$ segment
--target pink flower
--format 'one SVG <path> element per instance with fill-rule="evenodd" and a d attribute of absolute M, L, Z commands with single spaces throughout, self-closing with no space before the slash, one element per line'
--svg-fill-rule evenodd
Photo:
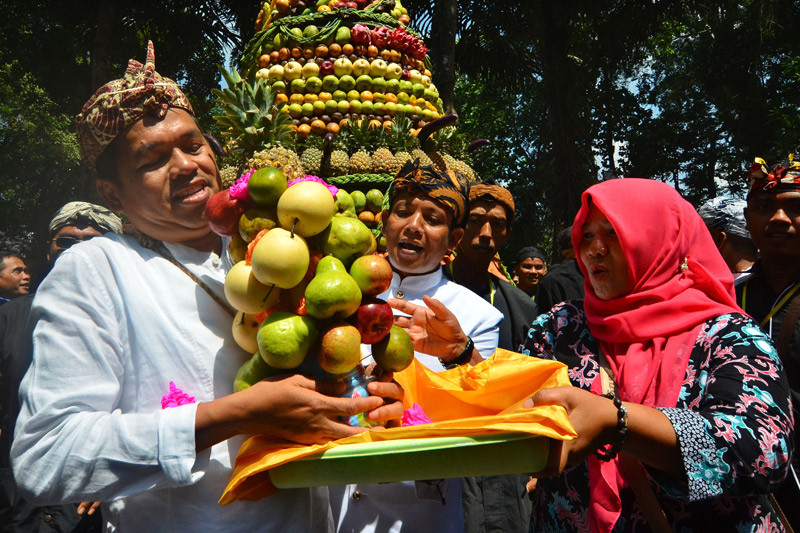
<path fill-rule="evenodd" d="M 319 177 L 311 175 L 306 174 L 303 178 L 298 178 L 288 183 L 288 188 L 295 184 L 305 181 L 312 181 L 323 185 L 328 188 L 332 195 L 335 197 L 339 190 L 336 186 L 327 183 Z"/>
<path fill-rule="evenodd" d="M 401 421 L 403 427 L 426 424 L 433 422 L 425 413 L 421 407 L 416 402 L 411 408 L 404 411 Z"/>
<path fill-rule="evenodd" d="M 236 179 L 229 189 L 231 198 L 247 201 L 249 200 L 248 190 L 247 186 L 250 178 L 254 172 L 254 168 L 249 170 L 240 177 Z"/>
<path fill-rule="evenodd" d="M 182 405 L 194 403 L 196 402 L 196 398 L 187 394 L 180 389 L 176 387 L 175 383 L 171 381 L 169 384 L 170 392 L 162 397 L 161 402 L 162 409 L 181 406 Z"/>

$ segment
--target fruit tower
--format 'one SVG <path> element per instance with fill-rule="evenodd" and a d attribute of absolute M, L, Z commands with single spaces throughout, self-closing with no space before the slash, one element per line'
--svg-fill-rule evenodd
<path fill-rule="evenodd" d="M 408 160 L 420 159 L 422 163 L 459 171 L 470 181 L 477 177 L 468 163 L 468 145 L 453 126 L 455 115 L 442 116 L 442 102 L 431 79 L 430 62 L 423 39 L 409 26 L 410 18 L 399 0 L 358 1 L 323 0 L 265 0 L 256 22 L 256 34 L 246 47 L 241 63 L 243 74 L 223 72 L 229 88 L 215 91 L 223 113 L 216 117 L 229 150 L 238 156 L 237 162 L 222 171 L 226 186 L 247 170 L 273 166 L 282 169 L 290 180 L 306 174 L 322 177 L 325 181 L 352 191 L 384 190 L 399 168 Z M 356 195 L 355 210 L 370 228 L 378 226 L 374 212 Z"/>

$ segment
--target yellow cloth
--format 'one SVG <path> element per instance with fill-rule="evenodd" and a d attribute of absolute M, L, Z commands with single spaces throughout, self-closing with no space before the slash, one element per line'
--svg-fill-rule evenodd
<path fill-rule="evenodd" d="M 242 499 L 258 500 L 276 491 L 269 478 L 269 469 L 294 460 L 320 455 L 325 451 L 340 445 L 411 438 L 467 436 L 506 432 L 525 433 L 563 440 L 571 440 L 577 436 L 570 423 L 565 409 L 559 406 L 545 406 L 523 409 L 522 403 L 540 389 L 570 385 L 565 365 L 499 349 L 492 357 L 474 366 L 463 366 L 437 374 L 415 361 L 410 367 L 393 377 L 405 390 L 404 405 L 407 410 L 416 402 L 433 422 L 429 424 L 369 431 L 358 435 L 323 444 L 309 446 L 276 441 L 264 435 L 249 438 L 239 451 L 233 475 L 220 500 L 223 505 Z"/>

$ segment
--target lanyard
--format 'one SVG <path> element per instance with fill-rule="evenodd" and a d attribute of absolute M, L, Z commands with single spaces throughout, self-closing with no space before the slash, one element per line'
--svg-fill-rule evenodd
<path fill-rule="evenodd" d="M 495 285 L 489 274 L 488 279 L 490 290 L 490 304 L 494 306 L 495 290 Z M 451 275 L 451 279 L 455 282 L 455 277 L 454 275 L 453 262 L 448 263 L 448 268 Z"/>
<path fill-rule="evenodd" d="M 761 321 L 760 325 L 763 329 L 772 318 L 800 288 L 800 282 L 797 282 L 787 294 L 776 303 L 766 317 Z M 742 309 L 746 311 L 746 306 L 747 292 L 750 279 L 745 282 L 742 293 Z"/>

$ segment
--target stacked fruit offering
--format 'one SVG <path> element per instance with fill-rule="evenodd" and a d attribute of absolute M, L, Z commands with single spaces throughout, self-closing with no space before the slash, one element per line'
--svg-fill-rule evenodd
<path fill-rule="evenodd" d="M 319 1 L 315 7 L 301 0 L 265 2 L 257 23 L 258 32 L 247 46 L 242 62 L 259 79 L 266 79 L 277 93 L 276 101 L 289 104 L 283 110 L 292 117 L 294 127 L 302 138 L 312 134 L 337 133 L 355 120 L 376 121 L 389 129 L 398 116 L 408 117 L 417 129 L 442 115 L 442 104 L 426 64 L 427 50 L 422 39 L 403 25 L 409 22 L 407 13 L 398 0 L 368 3 L 362 2 Z"/>
<path fill-rule="evenodd" d="M 225 296 L 238 311 L 233 323 L 233 337 L 241 347 L 254 355 L 237 373 L 235 388 L 241 390 L 268 376 L 296 369 L 312 359 L 330 376 L 344 376 L 356 369 L 361 361 L 361 344 L 371 344 L 373 357 L 385 371 L 399 371 L 410 364 L 414 356 L 411 341 L 404 329 L 393 326 L 392 310 L 386 302 L 375 297 L 387 289 L 392 278 L 391 267 L 383 257 L 374 254 L 377 245 L 374 235 L 355 215 L 354 201 L 348 194 L 311 177 L 289 182 L 279 168 L 267 167 L 245 174 L 229 188 L 214 195 L 206 205 L 206 217 L 213 232 L 233 237 L 230 251 L 235 263 L 225 280 Z"/>

